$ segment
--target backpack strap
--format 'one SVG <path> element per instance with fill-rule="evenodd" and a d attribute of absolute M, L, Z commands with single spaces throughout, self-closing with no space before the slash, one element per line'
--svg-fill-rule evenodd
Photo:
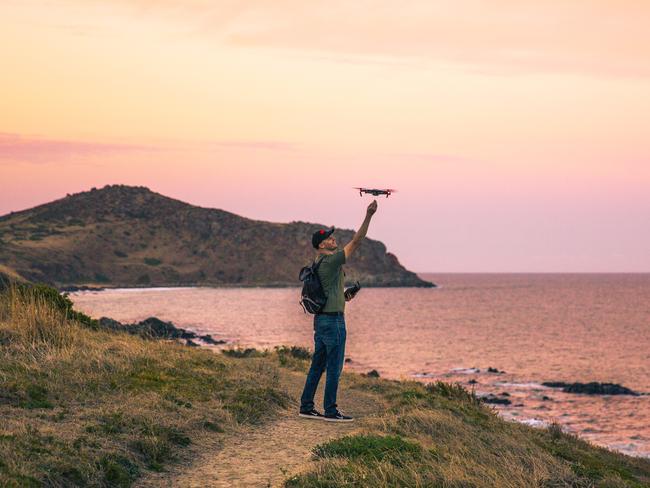
<path fill-rule="evenodd" d="M 325 256 L 323 255 L 317 261 L 315 260 L 312 266 L 315 273 L 317 271 Z"/>

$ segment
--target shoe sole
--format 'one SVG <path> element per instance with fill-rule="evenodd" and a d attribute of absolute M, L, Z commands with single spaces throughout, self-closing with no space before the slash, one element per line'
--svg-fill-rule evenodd
<path fill-rule="evenodd" d="M 321 420 L 325 417 L 320 416 L 316 416 L 299 413 L 299 417 L 311 419 Z"/>
<path fill-rule="evenodd" d="M 330 418 L 324 417 L 324 420 L 330 422 L 353 422 L 354 419 L 344 419 Z"/>

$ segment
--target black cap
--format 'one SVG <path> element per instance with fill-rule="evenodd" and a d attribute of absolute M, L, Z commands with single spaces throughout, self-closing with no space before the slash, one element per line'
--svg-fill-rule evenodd
<path fill-rule="evenodd" d="M 325 240 L 336 230 L 333 226 L 330 230 L 321 229 L 312 234 L 312 244 L 314 248 L 318 249 L 320 243 Z"/>

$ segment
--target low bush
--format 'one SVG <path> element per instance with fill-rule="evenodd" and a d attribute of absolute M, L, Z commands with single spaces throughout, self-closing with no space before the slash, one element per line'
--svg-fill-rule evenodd
<path fill-rule="evenodd" d="M 318 446 L 314 449 L 314 455 L 321 458 L 330 457 L 338 457 L 350 459 L 361 459 L 378 461 L 382 461 L 386 459 L 393 460 L 399 459 L 404 456 L 411 457 L 416 457 L 422 454 L 423 450 L 419 444 L 405 439 L 396 435 L 387 435 L 383 436 L 372 434 L 357 434 L 359 435 L 346 436 Z"/>
<path fill-rule="evenodd" d="M 235 349 L 225 349 L 220 352 L 228 357 L 237 358 L 265 357 L 269 355 L 268 351 L 261 351 L 254 348 L 237 348 Z"/>

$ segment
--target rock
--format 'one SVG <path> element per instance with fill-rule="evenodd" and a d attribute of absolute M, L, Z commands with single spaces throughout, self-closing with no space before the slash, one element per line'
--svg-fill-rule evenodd
<path fill-rule="evenodd" d="M 511 403 L 510 399 L 505 398 L 501 398 L 492 394 L 489 394 L 489 395 L 481 397 L 479 399 L 485 403 L 491 404 L 510 405 Z"/>
<path fill-rule="evenodd" d="M 379 378 L 380 376 L 379 372 L 376 370 L 374 369 L 365 374 L 368 377 Z"/>
<path fill-rule="evenodd" d="M 208 334 L 197 337 L 208 344 L 215 345 L 226 344 L 227 342 L 228 341 L 222 340 L 216 340 L 210 335 Z"/>
<path fill-rule="evenodd" d="M 494 373 L 501 374 L 506 372 L 504 371 L 500 371 L 497 369 L 492 367 L 488 367 L 487 372 L 490 373 Z"/>
<path fill-rule="evenodd" d="M 542 383 L 543 386 L 557 388 L 562 388 L 562 391 L 569 393 L 596 395 L 628 395 L 639 396 L 640 394 L 626 387 L 612 383 L 601 383 L 597 382 L 583 383 L 548 382 L 547 382 Z"/>
<path fill-rule="evenodd" d="M 113 330 L 125 330 L 126 326 L 120 322 L 116 320 L 106 317 L 101 317 L 98 321 L 100 328 L 104 329 Z"/>
<path fill-rule="evenodd" d="M 183 338 L 185 330 L 176 328 L 171 322 L 166 322 L 154 317 L 150 317 L 136 324 L 131 324 L 131 327 L 141 332 L 142 334 L 153 337 L 168 338 Z M 187 338 L 193 338 L 191 337 L 184 337 Z"/>
<path fill-rule="evenodd" d="M 69 286 L 64 286 L 59 288 L 59 291 L 63 293 L 64 292 L 90 291 L 102 291 L 106 289 L 103 287 L 84 286 L 86 285 L 79 286 L 71 285 Z"/>
<path fill-rule="evenodd" d="M 502 396 L 509 396 L 511 395 L 507 392 L 503 392 L 499 394 Z"/>
<path fill-rule="evenodd" d="M 100 328 L 116 331 L 125 331 L 131 334 L 147 338 L 182 339 L 188 340 L 197 338 L 197 335 L 193 332 L 174 326 L 173 323 L 163 321 L 155 317 L 150 317 L 144 320 L 134 324 L 124 324 L 116 320 L 102 316 L 98 321 Z"/>
<path fill-rule="evenodd" d="M 344 362 L 347 363 L 351 363 L 352 361 L 352 359 L 350 358 L 345 358 Z"/>

